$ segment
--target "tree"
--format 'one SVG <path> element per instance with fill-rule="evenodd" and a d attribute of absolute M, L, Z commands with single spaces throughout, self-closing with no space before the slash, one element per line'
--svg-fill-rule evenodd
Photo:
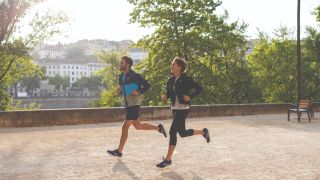
<path fill-rule="evenodd" d="M 314 12 L 313 13 L 316 17 L 316 19 L 319 23 L 320 21 L 320 5 L 317 7 L 316 7 Z"/>
<path fill-rule="evenodd" d="M 259 41 L 255 47 L 252 53 L 248 57 L 248 64 L 252 73 L 254 77 L 254 82 L 259 88 L 262 94 L 264 102 L 273 102 L 271 103 L 280 102 L 293 102 L 297 99 L 296 88 L 296 69 L 294 61 L 296 58 L 296 41 L 290 36 L 291 32 L 286 28 L 282 27 L 275 33 L 276 37 L 275 38 L 271 38 L 265 34 L 260 33 L 259 37 Z"/>
<path fill-rule="evenodd" d="M 82 77 L 75 82 L 74 82 L 72 86 L 78 88 L 82 90 L 82 91 L 87 88 L 88 89 L 97 93 L 98 93 L 100 89 L 104 86 L 101 76 L 92 76 L 90 77 Z"/>
<path fill-rule="evenodd" d="M 118 76 L 120 72 L 118 67 L 122 52 L 118 51 L 114 51 L 110 52 L 101 51 L 101 52 L 97 54 L 98 59 L 103 63 L 105 64 L 105 67 L 97 73 L 97 75 L 102 77 L 102 81 L 105 85 L 105 89 L 100 93 L 100 95 L 99 99 L 95 102 L 95 106 L 97 106 L 102 107 L 100 106 L 107 107 L 120 106 L 121 102 L 120 98 L 117 97 L 117 93 L 116 90 L 118 86 Z"/>
<path fill-rule="evenodd" d="M 150 91 L 146 93 L 146 97 L 144 103 L 147 105 L 161 105 L 160 94 L 163 94 L 166 81 L 170 75 L 170 68 L 172 59 L 177 56 L 185 59 L 189 65 L 189 71 L 196 80 L 204 86 L 204 91 L 194 102 L 199 104 L 249 102 L 254 101 L 253 98 L 249 100 L 251 92 L 247 91 L 254 89 L 251 82 L 252 78 L 250 73 L 238 74 L 240 72 L 249 72 L 245 66 L 246 36 L 244 35 L 247 25 L 239 22 L 227 23 L 228 15 L 227 11 L 223 16 L 216 15 L 216 8 L 221 5 L 221 1 L 173 1 L 165 0 L 161 1 L 143 0 L 127 0 L 135 6 L 131 14 L 131 23 L 138 23 L 143 27 L 154 27 L 155 31 L 152 35 L 141 38 L 135 46 L 148 49 L 149 55 L 145 62 L 141 62 L 136 68 L 147 79 L 151 82 L 152 86 Z M 249 78 L 246 84 L 242 84 L 245 78 Z M 238 85 L 244 85 L 241 89 Z"/>
<path fill-rule="evenodd" d="M 16 33 L 20 26 L 19 24 L 34 6 L 42 2 L 42 0 L 2 0 L 0 3 L 0 58 L 0 84 L 1 92 L 0 96 L 4 99 L 2 104 L 6 104 L 10 98 L 7 93 L 5 93 L 9 86 L 19 81 L 29 75 L 33 74 L 37 71 L 37 67 L 33 63 L 29 53 L 30 48 L 35 44 L 51 37 L 56 34 L 61 32 L 60 25 L 66 23 L 68 20 L 67 16 L 63 13 L 55 13 L 48 10 L 45 14 L 35 13 L 32 20 L 29 24 L 32 30 L 31 33 L 23 37 L 17 37 Z M 0 105 L 0 109 L 4 109 L 4 105 Z"/>
<path fill-rule="evenodd" d="M 61 90 L 62 89 L 66 90 L 67 87 L 70 87 L 70 77 L 68 76 L 63 77 L 59 75 L 55 75 L 54 77 L 49 77 L 49 84 L 54 85 L 55 85 L 55 89 L 57 90 Z"/>
<path fill-rule="evenodd" d="M 302 75 L 302 79 L 304 83 L 303 87 L 305 87 L 303 90 L 305 99 L 306 98 L 311 99 L 317 102 L 320 98 L 320 91 L 319 93 L 320 85 L 320 32 L 315 29 L 311 27 L 307 27 L 306 31 L 307 31 L 308 35 L 307 36 L 302 42 L 302 59 L 303 61 L 302 66 L 304 70 Z"/>
<path fill-rule="evenodd" d="M 40 81 L 43 79 L 45 72 L 43 72 L 44 69 L 37 67 L 36 72 L 33 74 L 26 77 L 21 80 L 21 85 L 26 87 L 26 92 L 27 90 L 28 95 L 30 95 L 32 96 L 31 92 L 37 88 L 40 88 Z"/>

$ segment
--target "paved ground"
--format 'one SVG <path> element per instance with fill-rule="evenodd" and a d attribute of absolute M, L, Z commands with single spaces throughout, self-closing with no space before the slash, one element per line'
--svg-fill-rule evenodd
<path fill-rule="evenodd" d="M 295 121 L 286 122 L 286 115 L 259 115 L 255 116 L 216 117 L 212 118 L 188 119 L 187 127 L 198 128 L 208 127 L 213 137 L 213 143 L 207 144 L 203 137 L 199 136 L 178 139 L 177 151 L 174 156 L 174 164 L 163 170 L 157 169 L 155 165 L 167 151 L 168 139 L 164 139 L 161 134 L 151 131 L 137 131 L 132 128 L 124 154 L 121 160 L 110 157 L 105 153 L 106 149 L 116 147 L 119 138 L 121 123 L 35 128 L 10 128 L 0 129 L 0 180 L 15 179 L 27 180 L 34 179 L 128 179 L 235 179 L 320 179 L 320 119 L 316 119 L 309 124 L 305 118 L 300 125 Z M 164 121 L 164 125 L 168 129 L 171 121 Z M 320 114 L 316 114 L 317 118 Z"/>

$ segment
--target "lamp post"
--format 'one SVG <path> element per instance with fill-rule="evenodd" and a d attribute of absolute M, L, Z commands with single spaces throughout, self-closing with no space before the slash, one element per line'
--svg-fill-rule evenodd
<path fill-rule="evenodd" d="M 301 98 L 301 52 L 300 35 L 300 0 L 298 0 L 297 9 L 297 53 L 297 62 L 296 66 L 297 72 L 297 86 L 298 100 L 298 104 Z"/>

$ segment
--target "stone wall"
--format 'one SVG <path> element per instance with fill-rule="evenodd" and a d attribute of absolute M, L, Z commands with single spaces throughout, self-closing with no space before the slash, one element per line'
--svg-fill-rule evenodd
<path fill-rule="evenodd" d="M 22 111 L 0 112 L 0 127 L 26 127 L 43 126 L 66 125 L 87 124 L 91 124 L 111 122 L 121 122 L 124 118 L 124 108 L 87 108 L 85 109 L 66 109 L 44 110 Z M 215 105 L 191 106 L 189 117 L 201 117 L 224 116 L 248 115 L 263 114 L 276 114 L 287 113 L 287 108 L 290 107 L 289 104 L 239 104 L 225 105 L 219 104 L 221 105 Z M 142 107 L 141 112 L 141 120 L 158 120 L 169 119 L 173 116 L 170 107 Z M 314 103 L 314 107 L 315 111 L 320 111 L 320 103 Z"/>
<path fill-rule="evenodd" d="M 29 106 L 30 102 L 31 103 L 41 104 L 40 109 L 55 109 L 74 108 L 86 108 L 90 102 L 92 102 L 97 99 L 96 98 L 90 97 L 36 97 L 32 98 L 14 98 L 15 104 L 18 100 L 21 101 L 21 106 L 25 106 L 23 105 Z"/>

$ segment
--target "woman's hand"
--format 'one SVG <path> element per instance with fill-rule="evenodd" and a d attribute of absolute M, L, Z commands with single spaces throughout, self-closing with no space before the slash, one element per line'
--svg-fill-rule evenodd
<path fill-rule="evenodd" d="M 165 101 L 167 100 L 167 96 L 166 95 L 162 95 L 161 98 L 164 102 Z"/>
<path fill-rule="evenodd" d="M 183 97 L 184 101 L 189 102 L 191 98 L 189 96 L 185 95 Z"/>

